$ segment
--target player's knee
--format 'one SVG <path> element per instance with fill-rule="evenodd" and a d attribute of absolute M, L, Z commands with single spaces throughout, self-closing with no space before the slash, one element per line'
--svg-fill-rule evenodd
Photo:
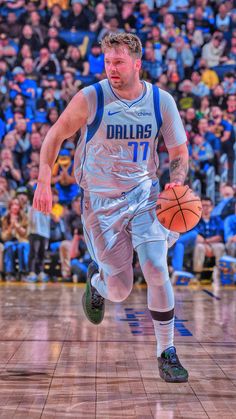
<path fill-rule="evenodd" d="M 126 272 L 122 272 L 113 276 L 110 276 L 107 282 L 108 286 L 108 299 L 113 302 L 121 302 L 125 300 L 129 295 L 132 289 L 133 281 L 133 277 L 131 272 L 128 276 Z"/>
<path fill-rule="evenodd" d="M 144 276 L 146 281 L 149 286 L 160 286 L 164 284 L 169 278 L 167 263 L 165 262 L 161 263 L 160 261 L 154 261 L 150 260 L 146 262 L 144 268 L 143 266 L 143 270 Z"/>

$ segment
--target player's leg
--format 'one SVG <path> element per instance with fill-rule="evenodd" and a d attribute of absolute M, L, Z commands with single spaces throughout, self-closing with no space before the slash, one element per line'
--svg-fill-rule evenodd
<path fill-rule="evenodd" d="M 140 243 L 136 248 L 139 258 L 141 268 L 142 268 L 148 289 L 148 307 L 152 316 L 157 343 L 157 353 L 159 369 L 161 377 L 166 381 L 171 382 L 184 382 L 188 380 L 188 371 L 180 364 L 174 345 L 174 295 L 172 285 L 169 278 L 167 263 L 167 250 L 168 248 L 166 239 L 157 241 Z"/>
<path fill-rule="evenodd" d="M 108 299 L 115 302 L 124 300 L 129 294 L 132 288 L 133 280 L 132 262 L 133 256 L 133 248 L 131 238 L 125 229 L 127 221 L 125 215 L 126 204 L 122 198 L 112 199 L 105 199 L 97 197 L 93 197 L 85 202 L 85 211 L 83 215 L 84 235 L 88 248 L 90 254 L 93 260 L 88 269 L 86 288 L 83 298 L 83 306 L 86 315 L 91 322 L 97 324 L 102 321 L 104 314 L 104 299 Z"/>

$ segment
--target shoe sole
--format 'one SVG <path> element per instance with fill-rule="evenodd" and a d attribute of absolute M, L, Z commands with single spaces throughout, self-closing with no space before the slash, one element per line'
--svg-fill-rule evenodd
<path fill-rule="evenodd" d="M 173 379 L 169 377 L 165 377 L 164 374 L 163 375 L 161 371 L 159 371 L 160 376 L 165 382 L 174 383 L 181 383 L 188 382 L 188 377 L 186 378 Z"/>
<path fill-rule="evenodd" d="M 104 308 L 101 319 L 98 322 L 93 320 L 89 315 L 87 311 L 86 302 L 86 291 L 83 295 L 82 300 L 83 309 L 85 314 L 87 318 L 92 324 L 97 325 L 101 323 L 104 317 L 105 310 L 105 306 Z"/>

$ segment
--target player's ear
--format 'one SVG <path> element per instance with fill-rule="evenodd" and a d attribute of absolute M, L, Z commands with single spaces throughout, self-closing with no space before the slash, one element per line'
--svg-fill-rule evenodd
<path fill-rule="evenodd" d="M 141 64 L 141 59 L 136 59 L 135 64 L 136 69 L 139 71 L 141 68 L 142 62 Z"/>

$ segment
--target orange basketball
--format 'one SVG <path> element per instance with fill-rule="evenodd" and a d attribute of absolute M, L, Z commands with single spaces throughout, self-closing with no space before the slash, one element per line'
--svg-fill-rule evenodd
<path fill-rule="evenodd" d="M 201 216 L 202 212 L 202 207 L 200 198 L 186 185 L 184 186 L 176 186 L 173 188 L 162 191 L 157 200 L 156 211 L 159 222 L 168 229 L 176 232 L 183 233 L 188 231 L 192 229 L 198 222 Z"/>

